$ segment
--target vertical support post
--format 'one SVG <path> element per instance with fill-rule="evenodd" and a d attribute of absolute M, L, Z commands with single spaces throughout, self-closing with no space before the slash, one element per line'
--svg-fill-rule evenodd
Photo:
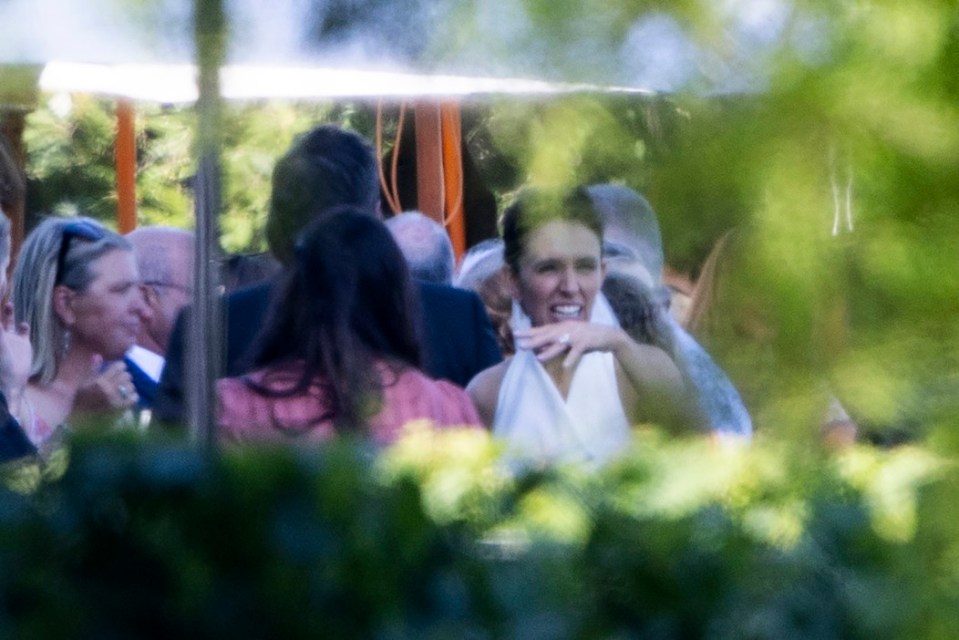
<path fill-rule="evenodd" d="M 198 169 L 196 184 L 196 223 L 194 312 L 188 334 L 186 360 L 186 406 L 188 422 L 194 439 L 205 449 L 212 452 L 215 444 L 215 383 L 221 368 L 223 356 L 222 340 L 221 305 L 215 267 L 216 247 L 218 243 L 218 216 L 220 209 L 220 165 L 219 161 L 221 104 L 220 99 L 219 69 L 224 59 L 226 37 L 223 0 L 196 0 L 194 7 L 195 33 L 198 55 L 199 85 L 197 141 Z"/>
<path fill-rule="evenodd" d="M 137 224 L 136 201 L 136 150 L 135 127 L 135 111 L 133 103 L 128 99 L 117 99 L 116 108 L 117 126 L 115 144 L 116 183 L 118 202 L 118 209 L 117 226 L 120 233 L 125 234 L 136 228 Z"/>
<path fill-rule="evenodd" d="M 446 226 L 452 242 L 457 260 L 466 251 L 466 238 L 464 212 L 461 125 L 459 105 L 454 102 L 437 103 L 419 100 L 415 105 L 417 206 L 423 213 Z"/>
<path fill-rule="evenodd" d="M 415 122 L 417 177 L 417 208 L 426 215 L 442 223 L 444 219 L 444 188 L 442 146 L 442 130 L 439 106 L 435 102 L 419 101 L 415 104 Z"/>
<path fill-rule="evenodd" d="M 463 179 L 461 122 L 459 106 L 456 102 L 445 102 L 440 105 L 442 132 L 442 158 L 445 204 L 445 223 L 458 261 L 466 251 L 466 234 L 464 212 L 464 190 Z"/>

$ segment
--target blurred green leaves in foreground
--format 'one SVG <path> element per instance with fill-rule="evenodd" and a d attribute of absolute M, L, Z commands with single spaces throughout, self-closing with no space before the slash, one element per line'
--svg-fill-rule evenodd
<path fill-rule="evenodd" d="M 884 451 L 861 448 L 832 457 L 791 446 L 758 443 L 752 448 L 722 447 L 702 441 L 670 442 L 642 433 L 635 451 L 599 473 L 560 468 L 507 475 L 486 433 L 415 431 L 381 454 L 344 438 L 318 450 L 236 449 L 211 458 L 182 445 L 102 440 L 75 443 L 66 475 L 28 493 L 0 492 L 0 634 L 13 637 L 189 637 L 564 638 L 950 638 L 959 624 L 959 520 L 955 515 L 957 465 L 916 446 Z"/>
<path fill-rule="evenodd" d="M 692 78 L 661 101 L 635 99 L 631 110 L 620 97 L 579 96 L 529 111 L 526 125 L 502 108 L 490 118 L 494 135 L 515 159 L 525 180 L 542 184 L 618 181 L 647 194 L 662 224 L 667 263 L 696 279 L 717 242 L 732 230 L 725 252 L 718 252 L 708 321 L 693 332 L 740 388 L 759 430 L 798 440 L 815 438 L 830 398 L 837 398 L 871 440 L 882 443 L 929 436 L 955 450 L 959 442 L 959 139 L 959 12 L 955 3 L 937 0 L 837 3 L 803 0 L 764 3 L 685 1 L 672 6 L 628 1 L 615 3 L 627 25 L 656 13 L 667 15 L 695 46 L 703 46 L 753 83 L 749 91 L 710 90 Z M 762 45 L 737 39 L 737 29 L 752 8 L 755 28 L 770 38 Z M 542 40 L 561 47 L 550 26 L 563 20 L 544 21 Z M 756 56 L 746 64 L 736 57 L 751 46 Z M 566 9 L 573 18 L 594 8 Z M 620 42 L 611 37 L 606 46 L 615 51 Z"/>

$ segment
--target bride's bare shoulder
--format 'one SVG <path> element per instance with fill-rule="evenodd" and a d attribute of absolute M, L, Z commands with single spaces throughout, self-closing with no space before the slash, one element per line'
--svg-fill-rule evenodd
<path fill-rule="evenodd" d="M 502 382 L 512 358 L 508 358 L 503 361 L 480 372 L 470 381 L 466 388 L 483 421 L 487 426 L 491 426 L 495 415 L 499 391 Z"/>

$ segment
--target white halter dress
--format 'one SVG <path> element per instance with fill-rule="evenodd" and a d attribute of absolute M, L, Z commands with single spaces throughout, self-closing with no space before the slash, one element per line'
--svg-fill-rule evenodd
<path fill-rule="evenodd" d="M 630 438 L 630 426 L 619 396 L 613 353 L 591 352 L 582 357 L 574 373 L 568 396 L 564 399 L 543 366 L 532 351 L 518 349 L 508 367 L 500 387 L 493 427 L 494 435 L 506 441 L 508 457 L 531 462 L 583 462 L 602 464 L 625 448 Z M 592 323 L 618 326 L 618 322 L 607 300 L 599 293 L 594 303 L 590 319 Z M 511 325 L 514 331 L 530 327 L 530 320 L 514 301 Z"/>

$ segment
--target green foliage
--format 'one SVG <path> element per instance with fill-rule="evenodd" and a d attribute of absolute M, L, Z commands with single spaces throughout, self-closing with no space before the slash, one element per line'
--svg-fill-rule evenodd
<path fill-rule="evenodd" d="M 220 218 L 221 244 L 227 252 L 259 252 L 267 250 L 265 235 L 265 222 L 267 214 L 273 165 L 289 146 L 295 137 L 318 123 L 330 121 L 331 106 L 324 104 L 253 103 L 228 106 L 223 115 L 223 145 L 221 157 L 224 175 L 223 213 Z"/>
<path fill-rule="evenodd" d="M 138 146 L 137 179 L 138 223 L 144 225 L 164 225 L 186 228 L 192 227 L 193 213 L 193 203 L 192 194 L 188 186 L 197 166 L 193 156 L 192 113 L 176 107 L 165 107 L 137 106 L 137 142 Z"/>
<path fill-rule="evenodd" d="M 437 433 L 418 430 L 381 454 L 358 442 L 339 440 L 316 450 L 244 449 L 209 457 L 179 445 L 101 440 L 76 444 L 67 473 L 30 496 L 0 492 L 0 627 L 5 635 L 56 637 L 188 634 L 192 637 L 485 637 L 946 638 L 955 628 L 959 589 L 955 560 L 959 538 L 953 503 L 958 476 L 956 465 L 917 447 L 884 453 L 860 448 L 830 459 L 793 447 L 718 448 L 705 442 L 667 443 L 648 436 L 623 460 L 597 473 L 573 467 L 506 474 L 487 435 L 478 431 Z"/>
<path fill-rule="evenodd" d="M 613 182 L 625 184 L 641 192 L 647 191 L 654 173 L 674 141 L 681 116 L 676 105 L 665 97 L 619 96 L 590 93 L 536 100 L 519 98 L 495 100 L 487 104 L 473 103 L 468 108 L 470 126 L 465 129 L 465 135 L 483 178 L 505 207 L 517 190 L 524 185 L 555 186 Z"/>
<path fill-rule="evenodd" d="M 56 96 L 49 99 L 29 115 L 24 141 L 27 152 L 27 173 L 30 186 L 27 201 L 27 212 L 33 216 L 50 212 L 64 214 L 82 213 L 90 215 L 115 228 L 117 213 L 116 179 L 114 153 L 115 125 L 114 102 L 85 96 Z M 192 157 L 192 122 L 190 113 L 174 107 L 139 107 L 137 127 L 137 178 L 138 216 L 141 224 L 164 224 L 183 227 L 189 226 L 192 219 L 192 198 L 186 185 L 194 172 L 195 163 Z"/>
<path fill-rule="evenodd" d="M 278 451 L 244 452 L 212 462 L 183 447 L 133 447 L 118 444 L 79 449 L 63 482 L 42 489 L 32 500 L 3 495 L 0 562 L 4 565 L 0 625 L 8 634 L 53 637 L 93 635 L 189 635 L 193 637 L 256 636 L 314 637 L 318 631 L 333 637 L 367 637 L 378 634 L 444 637 L 460 634 L 484 604 L 473 599 L 474 565 L 458 532 L 430 526 L 418 504 L 418 489 L 408 481 L 379 486 L 368 475 L 372 457 L 360 447 L 336 446 L 312 455 Z"/>
<path fill-rule="evenodd" d="M 49 102 L 31 113 L 24 140 L 28 153 L 27 169 L 31 185 L 27 206 L 32 215 L 48 212 L 67 214 L 83 212 L 115 227 L 116 215 L 115 161 L 112 150 L 115 132 L 114 102 L 75 95 L 64 115 L 57 115 Z M 257 252 L 267 249 L 263 229 L 267 208 L 273 164 L 296 136 L 318 122 L 329 121 L 331 109 L 328 105 L 265 103 L 237 104 L 224 109 L 221 157 L 224 181 L 223 208 L 220 220 L 221 244 L 226 252 Z M 137 105 L 137 182 L 138 222 L 143 225 L 159 224 L 187 228 L 193 227 L 192 181 L 195 171 L 195 114 L 192 108 L 150 105 Z"/>
<path fill-rule="evenodd" d="M 60 118 L 48 109 L 38 110 L 30 114 L 30 124 L 24 135 L 24 143 L 28 150 L 28 211 L 32 213 L 49 212 L 65 214 L 83 212 L 104 221 L 116 221 L 115 173 L 113 167 L 113 140 L 114 122 L 111 115 L 98 100 L 80 96 L 73 103 L 70 119 Z"/>

